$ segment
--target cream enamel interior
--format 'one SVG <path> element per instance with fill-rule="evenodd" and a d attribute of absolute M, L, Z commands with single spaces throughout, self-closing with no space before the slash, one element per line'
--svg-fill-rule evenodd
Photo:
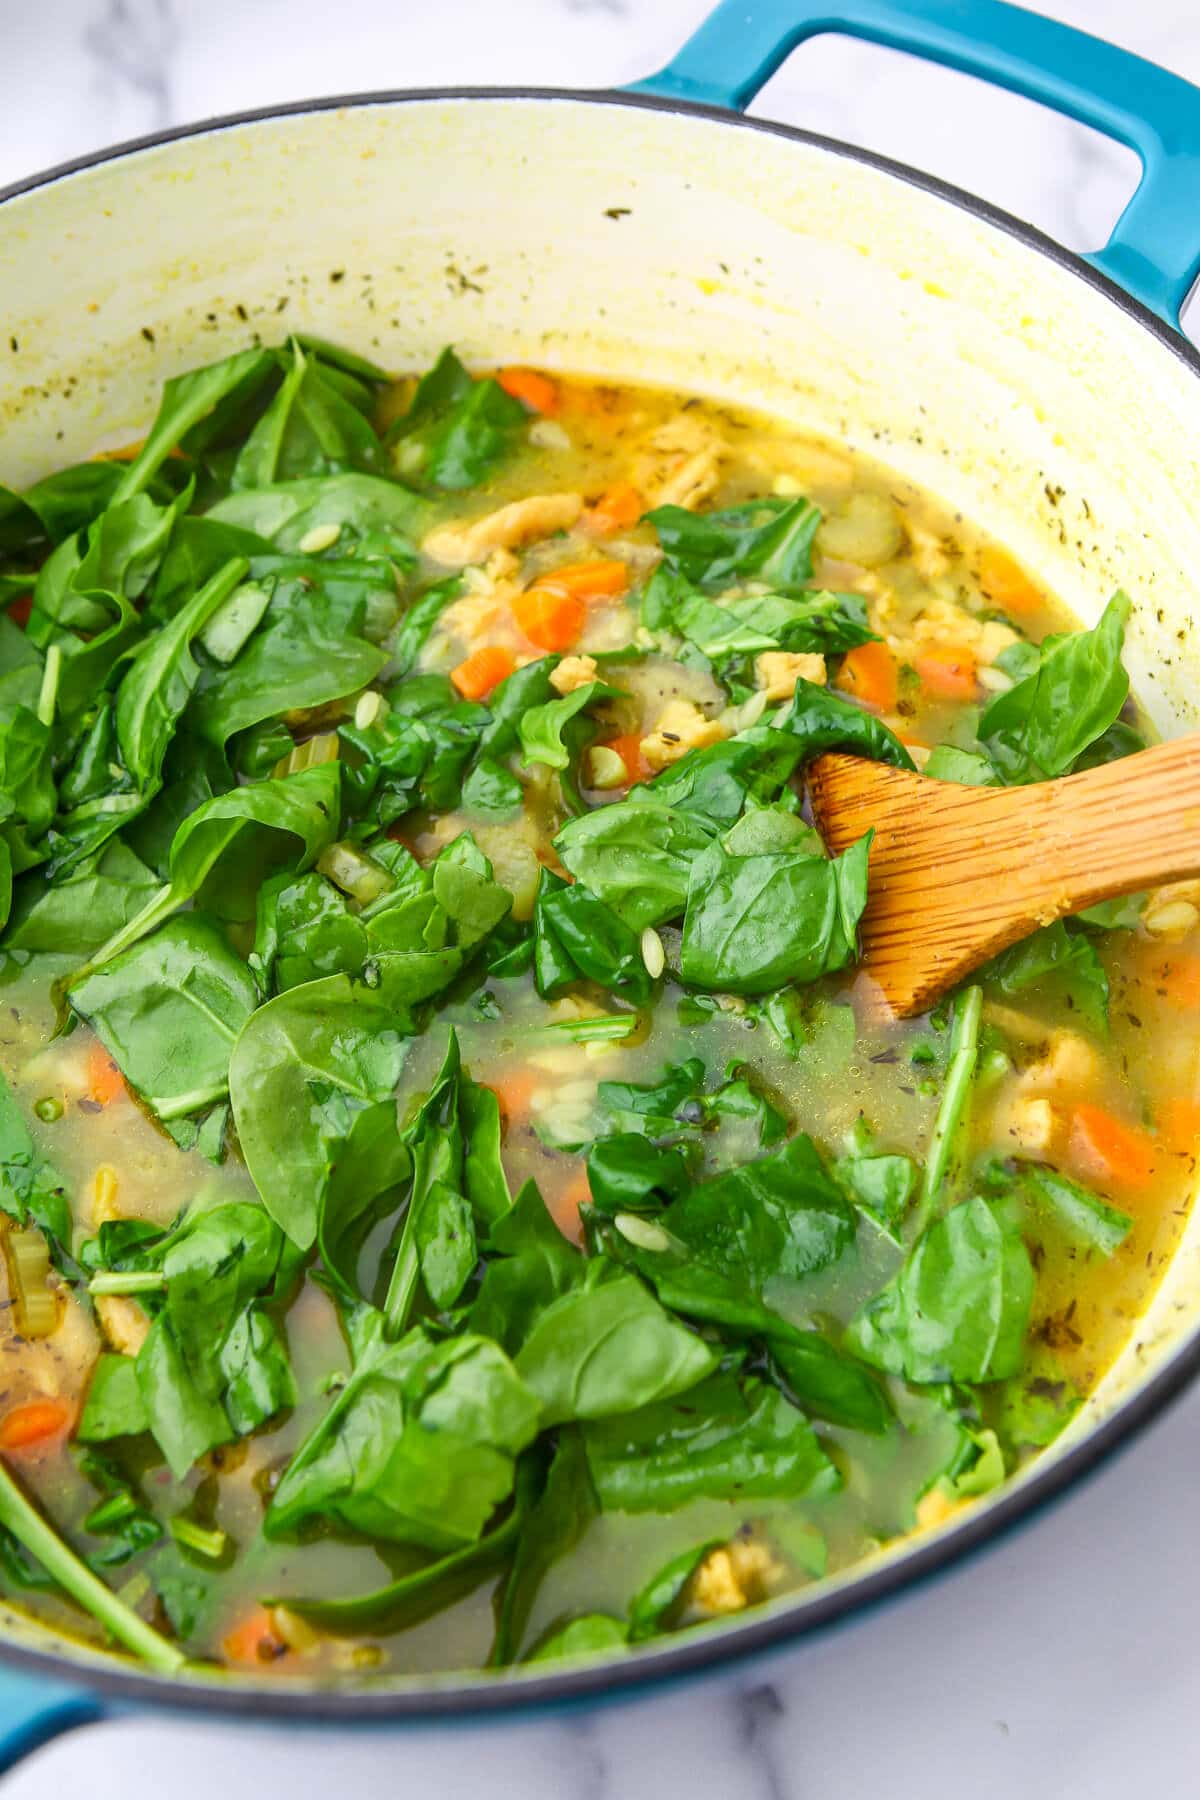
<path fill-rule="evenodd" d="M 469 359 L 535 362 L 725 395 L 871 452 L 963 510 L 1017 553 L 1089 624 L 1117 584 L 1135 599 L 1128 658 L 1143 703 L 1166 735 L 1200 725 L 1200 642 L 1192 643 L 1191 593 L 1200 550 L 1200 383 L 1169 348 L 1085 281 L 980 217 L 883 171 L 819 147 L 686 114 L 562 98 L 484 97 L 367 103 L 225 127 L 128 154 L 13 197 L 2 208 L 4 335 L 0 343 L 0 479 L 17 487 L 60 465 L 145 431 L 162 378 L 246 344 L 301 328 L 345 343 L 397 369 L 423 365 L 447 341 Z M 1059 1456 L 1175 1354 L 1200 1324 L 1200 1227 L 1195 1219 L 1130 1348 L 1049 1456 Z"/>

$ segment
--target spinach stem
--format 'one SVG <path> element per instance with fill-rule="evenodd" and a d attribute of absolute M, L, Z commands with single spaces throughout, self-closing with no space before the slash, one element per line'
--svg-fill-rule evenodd
<path fill-rule="evenodd" d="M 978 985 L 961 990 L 954 1003 L 948 1062 L 941 1101 L 935 1123 L 915 1217 L 917 1236 L 929 1224 L 950 1170 L 955 1142 L 968 1110 L 978 1051 L 983 990 Z"/>
<path fill-rule="evenodd" d="M 105 1271 L 93 1276 L 88 1284 L 88 1292 L 92 1295 L 125 1295 L 161 1291 L 166 1287 L 166 1276 L 160 1271 Z"/>
<path fill-rule="evenodd" d="M 130 1609 L 102 1582 L 58 1535 L 20 1489 L 6 1467 L 0 1464 L 0 1524 L 4 1525 L 57 1582 L 59 1586 L 97 1620 L 113 1638 L 160 1673 L 173 1674 L 185 1667 L 186 1655 Z"/>
<path fill-rule="evenodd" d="M 57 697 L 62 661 L 62 650 L 58 644 L 52 644 L 47 649 L 42 681 L 37 706 L 37 716 L 41 724 L 48 728 L 53 724 L 57 702 Z"/>

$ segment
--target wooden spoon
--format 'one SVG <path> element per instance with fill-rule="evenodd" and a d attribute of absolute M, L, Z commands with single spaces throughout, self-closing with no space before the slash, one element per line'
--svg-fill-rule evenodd
<path fill-rule="evenodd" d="M 823 755 L 808 771 L 814 817 L 831 852 L 840 853 L 873 826 L 869 896 L 861 928 L 865 966 L 894 1013 L 904 1017 L 927 1009 L 974 968 L 1035 929 L 1101 901 L 1164 882 L 1200 876 L 1200 740 L 1200 733 L 1067 778 L 1005 789 L 977 788 L 934 780 L 841 753 Z"/>

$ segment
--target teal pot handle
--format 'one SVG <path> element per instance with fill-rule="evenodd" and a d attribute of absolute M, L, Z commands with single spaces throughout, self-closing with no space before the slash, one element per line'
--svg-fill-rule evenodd
<path fill-rule="evenodd" d="M 742 111 L 798 44 L 823 32 L 849 35 L 920 56 L 989 81 L 1051 107 L 1131 147 L 1142 161 L 1142 179 L 1104 249 L 1086 259 L 1177 330 L 1180 310 L 1200 269 L 1200 88 L 1150 62 L 1070 27 L 997 0 L 776 0 L 722 0 L 668 66 L 632 90 Z"/>
<path fill-rule="evenodd" d="M 10 1668 L 0 1668 L 0 1774 L 4 1773 L 33 1751 L 57 1737 L 79 1726 L 97 1722 L 105 1715 L 105 1709 L 96 1697 L 33 1674 L 20 1673 Z"/>

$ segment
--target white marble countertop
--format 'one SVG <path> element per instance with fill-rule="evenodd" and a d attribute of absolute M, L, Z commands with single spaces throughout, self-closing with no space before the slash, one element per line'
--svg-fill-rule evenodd
<path fill-rule="evenodd" d="M 81 1731 L 33 1756 L 4 1786 L 12 1800 L 86 1791 L 92 1800 L 221 1795 L 223 1800 L 432 1793 L 450 1800 L 659 1800 L 681 1794 L 711 1800 L 912 1800 L 961 1791 L 976 1800 L 1113 1800 L 1132 1791 L 1191 1792 L 1200 1655 L 1194 1515 L 1200 1480 L 1200 1391 L 1180 1403 L 1127 1453 L 1053 1511 L 973 1563 L 864 1620 L 757 1664 L 644 1700 L 527 1724 L 364 1733 L 280 1731 L 133 1719 Z M 705 0 L 445 0 L 432 7 L 392 0 L 43 0 L 35 6 L 0 0 L 0 185 L 103 144 L 195 118 L 323 93 L 449 83 L 618 85 L 659 67 L 705 13 Z M 1135 180 L 1133 157 L 1079 128 L 959 77 L 830 38 L 807 47 L 774 79 L 753 110 L 868 145 L 951 178 L 1036 223 L 1078 250 L 1099 244 Z M 1194 0 L 1055 0 L 1041 9 L 1109 36 L 1200 81 L 1200 12 Z"/>

